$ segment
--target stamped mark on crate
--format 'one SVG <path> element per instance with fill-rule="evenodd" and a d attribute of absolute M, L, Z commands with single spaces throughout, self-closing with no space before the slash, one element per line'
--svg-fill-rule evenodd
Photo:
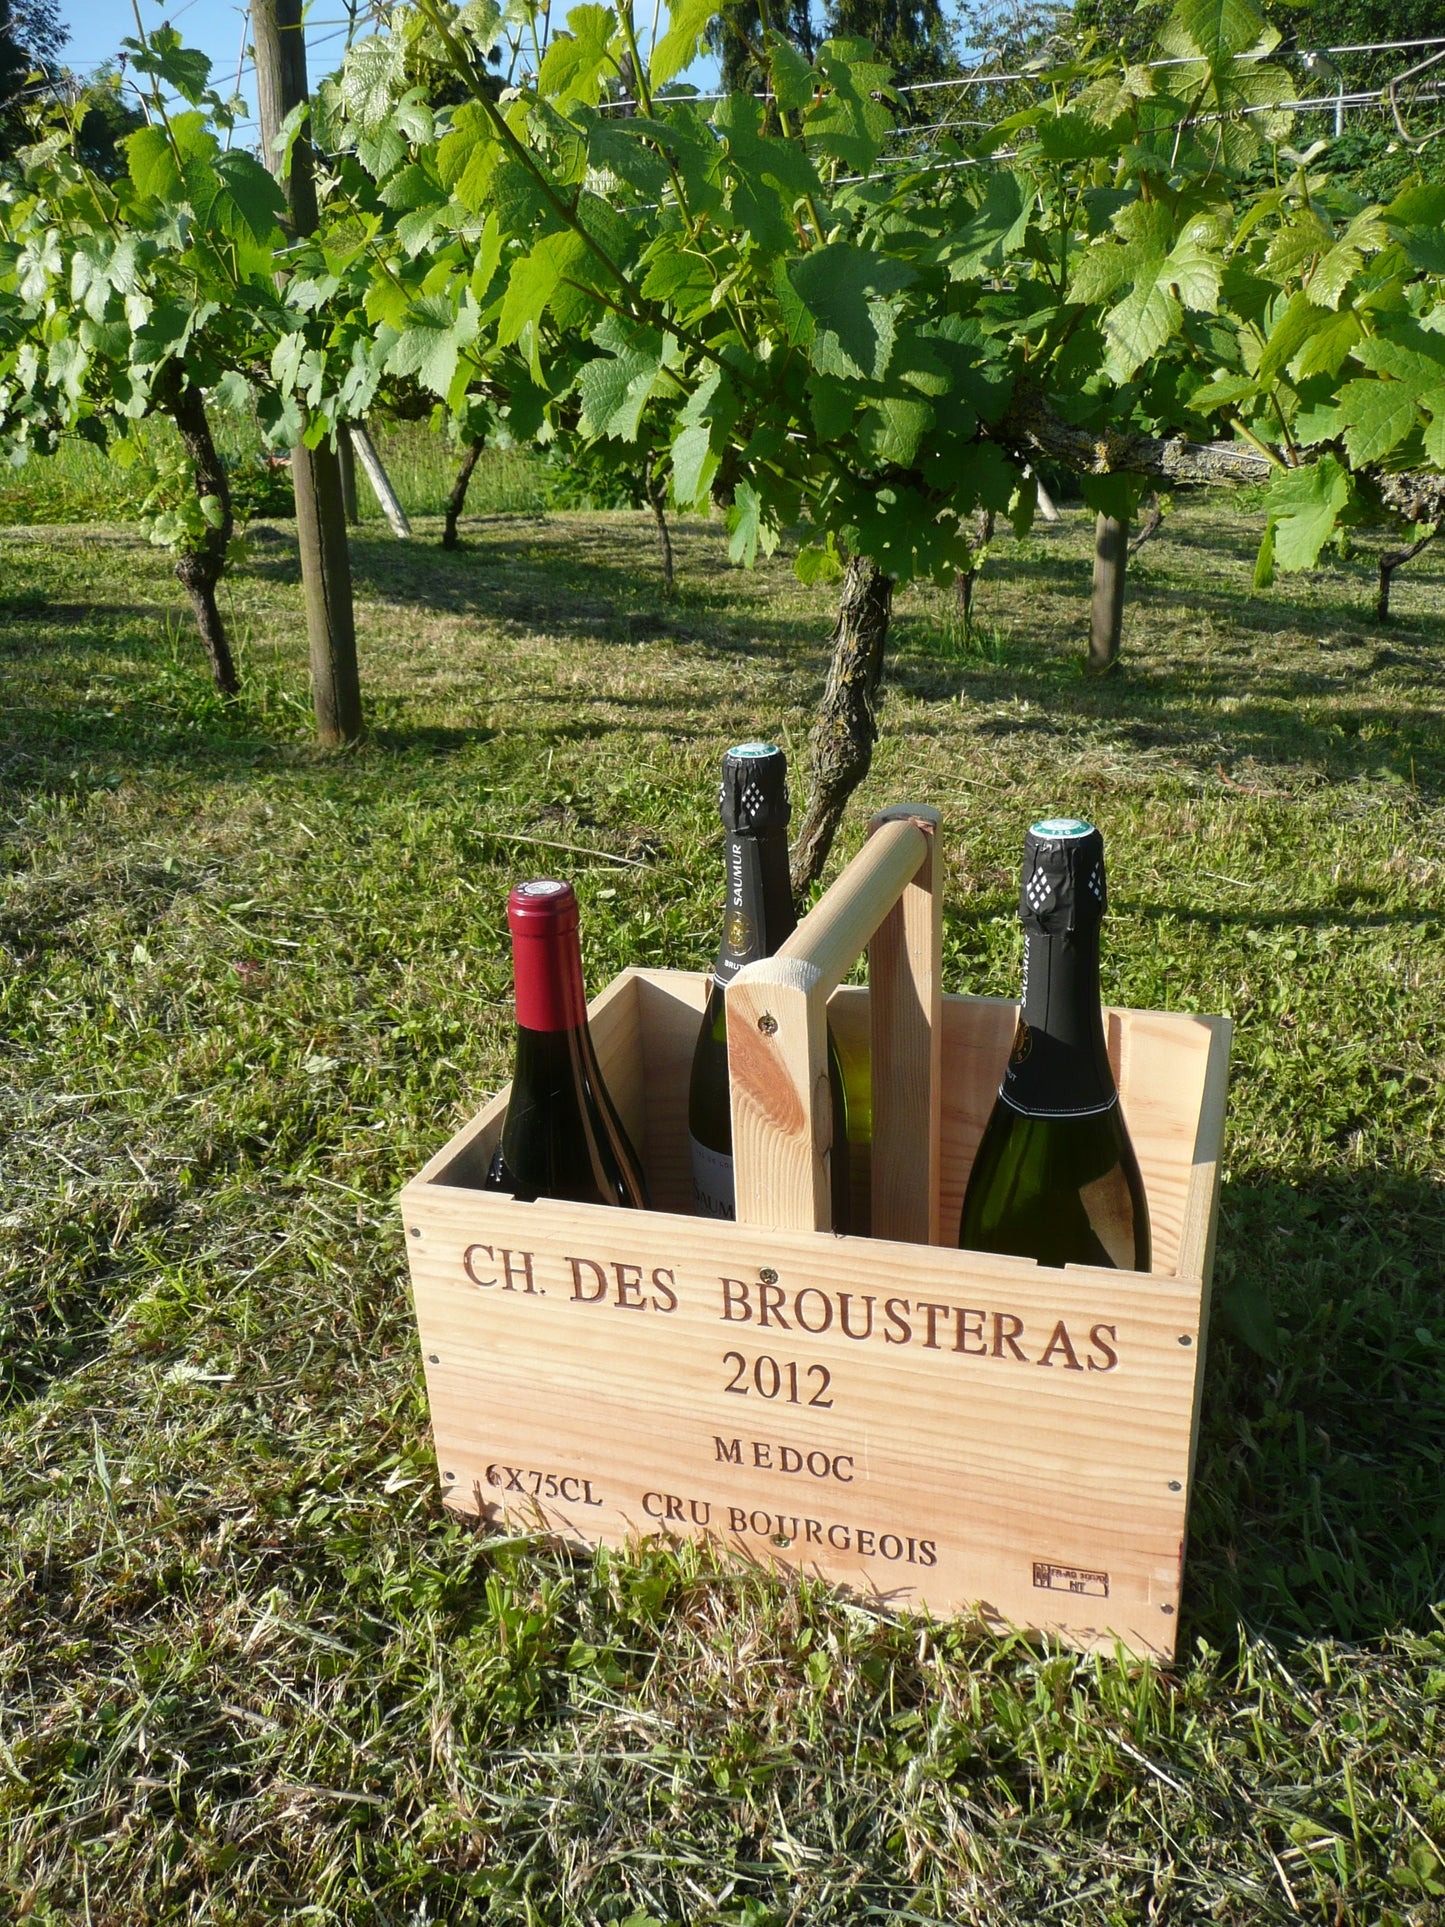
<path fill-rule="evenodd" d="M 1033 1564 L 1033 1584 L 1034 1588 L 1108 1598 L 1110 1590 L 1110 1577 L 1106 1571 L 1086 1569 L 1037 1560 Z"/>

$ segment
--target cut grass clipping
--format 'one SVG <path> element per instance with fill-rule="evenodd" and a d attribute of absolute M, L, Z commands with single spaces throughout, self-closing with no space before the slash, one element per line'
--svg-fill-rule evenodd
<path fill-rule="evenodd" d="M 660 600 L 649 522 L 631 514 L 473 521 L 456 556 L 363 529 L 354 553 L 371 742 L 343 760 L 312 751 L 301 597 L 291 528 L 265 524 L 229 593 L 246 689 L 232 710 L 213 698 L 167 561 L 124 527 L 3 536 L 0 953 L 4 1038 L 0 1476 L 5 1508 L 0 1706 L 0 1912 L 33 1922 L 723 1923 L 1437 1923 L 1445 1918 L 1445 1466 L 1442 1118 L 1445 893 L 1440 554 L 1401 577 L 1388 639 L 1368 630 L 1369 554 L 1250 599 L 1253 525 L 1214 502 L 1177 512 L 1132 567 L 1123 675 L 1099 685 L 1081 676 L 1092 517 L 999 549 L 977 593 L 984 643 L 959 633 L 940 591 L 903 596 L 881 744 L 833 869 L 878 804 L 918 794 L 946 812 L 948 987 L 1011 995 L 1017 979 L 1016 873 L 1024 825 L 1044 809 L 1088 814 L 1108 837 L 1107 995 L 1132 1005 L 1232 1011 L 1238 1024 L 1203 1438 L 1176 1673 L 871 1612 L 814 1583 L 772 1580 L 696 1549 L 586 1558 L 529 1535 L 487 1537 L 440 1508 L 394 1192 L 508 1073 L 507 884 L 555 866 L 577 879 L 591 988 L 628 963 L 706 966 L 719 919 L 716 759 L 729 740 L 765 733 L 802 758 L 829 619 L 827 592 L 799 589 L 782 556 L 753 576 L 729 571 L 718 526 L 679 530 L 679 600 Z"/>

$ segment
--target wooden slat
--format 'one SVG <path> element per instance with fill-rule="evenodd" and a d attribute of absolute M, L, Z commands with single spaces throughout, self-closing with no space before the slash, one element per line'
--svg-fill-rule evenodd
<path fill-rule="evenodd" d="M 1157 1276 L 1177 1273 L 1181 1263 L 1181 1236 L 1192 1178 L 1192 1153 L 1212 1048 L 1214 1019 L 1152 1012 L 1109 1011 L 1109 1021 L 1121 1020 L 1120 1104 L 1145 1180 L 1151 1222 L 1153 1271 Z"/>
<path fill-rule="evenodd" d="M 1009 1000 L 945 997 L 942 1006 L 942 1118 L 940 1204 L 940 1241 L 946 1246 L 957 1246 L 963 1200 L 977 1148 L 994 1105 L 1016 1026 L 1017 1004 Z"/>
<path fill-rule="evenodd" d="M 873 1132 L 872 1183 L 872 1235 L 909 1242 L 938 1244 L 940 1236 L 942 868 L 936 851 L 937 810 L 903 803 L 872 818 L 869 835 L 878 836 L 884 825 L 898 820 L 915 823 L 924 831 L 926 855 L 869 942 Z"/>
<path fill-rule="evenodd" d="M 830 1170 L 832 1118 L 826 1047 L 826 1003 L 928 856 L 928 838 L 916 821 L 884 822 L 774 956 L 745 967 L 728 985 L 728 1039 L 737 1220 L 823 1231 L 831 1222 Z"/>
<path fill-rule="evenodd" d="M 785 1225 L 812 1231 L 827 1231 L 831 1222 L 832 1109 L 827 1056 L 826 1023 L 827 988 L 814 964 L 780 955 L 745 968 L 727 985 L 727 1023 L 736 1213 L 739 1222 Z"/>
<path fill-rule="evenodd" d="M 776 953 L 776 959 L 806 959 L 815 969 L 827 997 L 847 976 L 879 924 L 928 856 L 928 835 L 913 816 L 890 818 L 866 841 L 833 884 Z M 747 967 L 748 971 L 765 971 L 768 960 Z"/>
<path fill-rule="evenodd" d="M 1179 1266 L 1201 1280 L 1200 1351 L 1191 1414 L 1189 1481 L 1192 1485 L 1199 1435 L 1204 1367 L 1204 1342 L 1207 1335 L 1223 1163 L 1223 1147 L 1229 1059 L 1233 1027 L 1231 1019 L 1218 1017 L 1205 1020 L 1211 1028 L 1211 1043 L 1192 1154 L 1191 1178 L 1180 1239 Z"/>
<path fill-rule="evenodd" d="M 535 1520 L 594 1545 L 656 1530 L 707 1531 L 750 1556 L 800 1567 L 901 1605 L 1046 1628 L 1087 1647 L 1120 1638 L 1136 1652 L 1170 1653 L 1176 1616 L 1200 1289 L 1128 1273 L 1042 1267 L 922 1246 L 708 1222 L 691 1216 L 537 1204 L 432 1185 L 406 1193 L 407 1239 L 440 1468 L 451 1504 L 524 1525 Z M 497 1465 L 524 1474 L 523 1489 L 509 1488 Z"/>

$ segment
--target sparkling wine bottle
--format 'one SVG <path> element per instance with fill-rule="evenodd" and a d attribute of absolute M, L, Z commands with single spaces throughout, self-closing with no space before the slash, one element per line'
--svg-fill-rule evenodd
<path fill-rule="evenodd" d="M 1094 827 L 1078 819 L 1047 819 L 1032 825 L 1025 840 L 1021 898 L 1025 943 L 1022 1002 L 1008 1066 L 975 1159 L 962 1210 L 959 1245 L 1031 1258 L 1048 1265 L 1083 1264 L 1149 1270 L 1150 1228 L 1146 1199 L 1107 1054 L 1099 990 L 1099 938 L 1106 902 L 1103 838 Z"/>
<path fill-rule="evenodd" d="M 578 931 L 578 904 L 570 883 L 538 879 L 513 888 L 507 906 L 513 945 L 517 1035 L 514 1078 L 502 1133 L 488 1173 L 485 1188 L 503 1190 L 526 1202 L 540 1197 L 640 1208 L 648 1204 L 641 1167 L 600 1074 L 587 1022 Z"/>
<path fill-rule="evenodd" d="M 789 873 L 787 829 L 790 814 L 784 753 L 771 743 L 751 742 L 732 747 L 723 758 L 720 813 L 727 835 L 726 858 L 727 904 L 722 938 L 696 1043 L 689 1086 L 689 1126 L 695 1212 L 725 1220 L 735 1218 L 735 1202 L 725 996 L 728 983 L 746 964 L 772 955 L 791 934 L 796 924 Z M 841 1068 L 830 1029 L 829 1060 L 833 1107 L 832 1196 L 833 1229 L 849 1229 L 849 1184 L 847 1116 Z"/>

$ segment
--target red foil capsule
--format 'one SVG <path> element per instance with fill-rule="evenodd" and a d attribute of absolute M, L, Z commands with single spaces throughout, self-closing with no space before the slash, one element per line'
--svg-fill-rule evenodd
<path fill-rule="evenodd" d="M 585 997 L 580 954 L 578 904 L 570 883 L 541 878 L 514 886 L 508 901 L 508 920 L 513 942 L 516 1019 L 521 1028 L 544 1033 L 577 1029 L 585 1020 Z"/>

